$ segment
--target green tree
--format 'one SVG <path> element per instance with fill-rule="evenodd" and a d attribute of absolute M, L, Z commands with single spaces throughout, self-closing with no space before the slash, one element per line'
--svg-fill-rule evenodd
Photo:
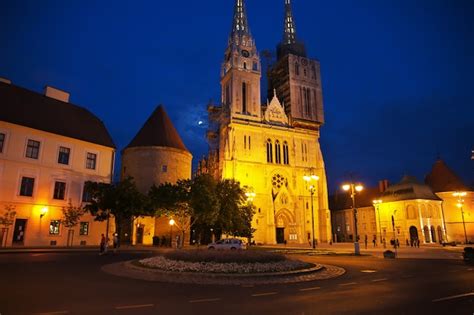
<path fill-rule="evenodd" d="M 116 231 L 119 236 L 119 242 L 123 239 L 122 230 L 123 225 L 131 223 L 134 217 L 152 214 L 146 197 L 139 192 L 132 178 L 129 177 L 115 184 L 110 184 L 91 182 L 87 182 L 85 186 L 86 191 L 90 195 L 91 201 L 83 208 L 94 216 L 96 221 L 108 221 L 112 214 L 115 221 Z M 108 238 L 108 223 L 106 233 Z"/>
<path fill-rule="evenodd" d="M 67 246 L 72 246 L 73 244 L 74 231 L 73 229 L 79 222 L 81 218 L 84 213 L 84 209 L 80 207 L 74 207 L 72 204 L 71 200 L 69 200 L 67 207 L 62 207 L 63 216 L 62 221 L 63 225 L 68 229 Z"/>
<path fill-rule="evenodd" d="M 10 226 L 13 225 L 15 219 L 16 213 L 15 206 L 11 205 L 5 205 L 5 208 L 4 206 L 5 211 L 0 218 L 0 225 L 4 226 L 3 227 L 2 230 L 2 234 L 0 238 L 2 240 L 0 243 L 0 247 L 6 245 L 9 229 Z M 5 240 L 4 242 L 2 241 Z"/>

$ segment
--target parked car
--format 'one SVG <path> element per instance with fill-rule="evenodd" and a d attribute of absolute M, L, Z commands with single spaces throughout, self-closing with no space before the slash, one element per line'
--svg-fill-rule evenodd
<path fill-rule="evenodd" d="M 241 240 L 239 239 L 233 238 L 229 238 L 227 239 L 223 239 L 209 244 L 208 247 L 209 250 L 242 250 L 247 248 L 246 244 Z"/>
<path fill-rule="evenodd" d="M 472 247 L 465 247 L 464 249 L 463 256 L 463 260 L 467 263 L 474 263 L 474 248 Z"/>

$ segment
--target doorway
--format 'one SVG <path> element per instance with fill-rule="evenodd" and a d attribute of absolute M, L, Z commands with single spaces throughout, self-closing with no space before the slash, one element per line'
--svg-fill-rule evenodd
<path fill-rule="evenodd" d="M 416 227 L 415 226 L 411 226 L 409 230 L 410 236 L 410 241 L 412 242 L 418 240 L 418 232 Z"/>
<path fill-rule="evenodd" d="M 276 234 L 277 244 L 284 244 L 285 242 L 284 230 L 286 229 L 282 228 L 276 228 Z"/>
<path fill-rule="evenodd" d="M 15 221 L 15 225 L 12 243 L 14 245 L 24 245 L 24 241 L 25 233 L 26 229 L 27 219 L 16 219 Z"/>
<path fill-rule="evenodd" d="M 439 243 L 443 243 L 444 242 L 444 238 L 442 229 L 439 225 L 437 228 L 438 235 L 438 239 Z"/>
<path fill-rule="evenodd" d="M 143 240 L 144 228 L 142 224 L 140 227 L 137 227 L 136 234 L 136 244 L 143 244 Z"/>

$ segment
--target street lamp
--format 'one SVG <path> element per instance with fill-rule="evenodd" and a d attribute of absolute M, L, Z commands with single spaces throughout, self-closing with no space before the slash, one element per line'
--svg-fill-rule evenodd
<path fill-rule="evenodd" d="M 373 200 L 373 204 L 376 210 L 377 216 L 378 214 L 379 231 L 379 240 L 382 245 L 382 235 L 381 224 L 380 213 L 379 206 L 382 202 L 382 200 Z M 385 242 L 384 244 L 384 249 L 385 247 Z"/>
<path fill-rule="evenodd" d="M 360 255 L 360 248 L 358 240 L 357 219 L 357 212 L 356 205 L 355 201 L 356 193 L 361 192 L 364 188 L 361 184 L 357 184 L 352 183 L 348 184 L 344 184 L 341 188 L 345 191 L 350 191 L 350 195 L 352 200 L 352 204 L 354 220 L 354 230 L 355 234 L 354 245 L 354 251 L 355 255 Z"/>
<path fill-rule="evenodd" d="M 316 188 L 315 184 L 312 184 L 312 182 L 316 183 L 320 180 L 319 176 L 315 175 L 312 175 L 308 176 L 306 175 L 302 178 L 309 184 L 308 188 L 310 192 L 311 196 L 311 201 L 310 199 L 311 205 L 311 218 L 312 226 L 311 224 L 312 230 L 312 248 L 315 249 L 315 241 L 314 222 L 314 214 L 313 197 L 315 193 L 316 189 Z"/>
<path fill-rule="evenodd" d="M 452 194 L 454 195 L 453 196 L 458 198 L 456 206 L 461 210 L 463 226 L 464 230 L 465 240 L 465 244 L 469 243 L 468 242 L 466 228 L 464 214 L 463 206 L 464 202 L 463 196 L 464 198 L 467 194 L 467 192 L 456 192 Z"/>
<path fill-rule="evenodd" d="M 174 224 L 175 226 L 175 220 L 171 218 L 169 221 L 170 229 L 170 246 L 172 247 L 173 238 L 172 234 L 173 235 L 172 231 L 173 229 Z"/>

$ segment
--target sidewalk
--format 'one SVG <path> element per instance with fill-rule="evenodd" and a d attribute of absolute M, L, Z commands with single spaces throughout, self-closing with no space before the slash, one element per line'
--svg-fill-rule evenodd
<path fill-rule="evenodd" d="M 75 246 L 69 247 L 59 246 L 57 247 L 47 246 L 45 247 L 6 247 L 0 248 L 0 254 L 25 253 L 50 253 L 73 252 L 99 252 L 99 246 Z M 117 252 L 128 252 L 135 251 L 147 252 L 162 251 L 167 249 L 165 248 L 156 247 L 150 246 L 137 246 L 125 245 L 118 248 Z M 109 247 L 109 252 L 114 250 L 110 247 Z"/>

